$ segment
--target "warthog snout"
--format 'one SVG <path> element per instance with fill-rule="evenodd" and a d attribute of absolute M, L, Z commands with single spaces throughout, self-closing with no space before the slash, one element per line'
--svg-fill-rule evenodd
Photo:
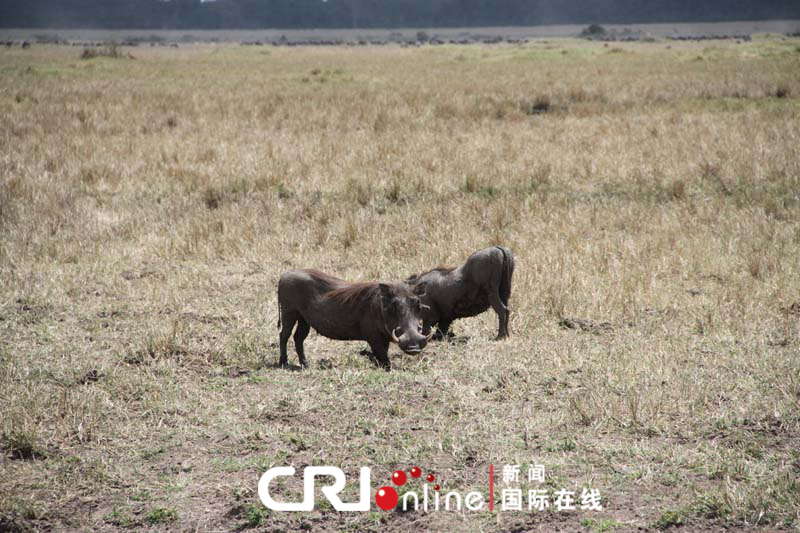
<path fill-rule="evenodd" d="M 418 354 L 424 349 L 428 342 L 432 337 L 434 333 L 433 328 L 428 335 L 422 335 L 422 327 L 412 328 L 407 328 L 398 338 L 397 334 L 403 329 L 399 327 L 392 332 L 392 339 L 400 348 L 404 352 L 410 355 Z"/>

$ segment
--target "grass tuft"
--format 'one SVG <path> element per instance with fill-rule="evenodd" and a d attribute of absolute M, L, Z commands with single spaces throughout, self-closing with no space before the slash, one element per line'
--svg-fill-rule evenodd
<path fill-rule="evenodd" d="M 151 525 L 166 524 L 172 523 L 178 520 L 178 514 L 176 510 L 171 508 L 156 508 L 147 512 L 144 516 L 144 521 Z"/>

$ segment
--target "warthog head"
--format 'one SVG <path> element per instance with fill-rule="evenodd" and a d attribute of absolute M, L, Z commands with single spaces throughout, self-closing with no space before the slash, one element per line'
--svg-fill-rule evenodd
<path fill-rule="evenodd" d="M 392 285 L 381 283 L 379 287 L 385 327 L 393 342 L 397 343 L 401 350 L 408 354 L 417 354 L 421 352 L 433 335 L 432 329 L 426 336 L 423 332 L 422 314 L 424 306 L 420 300 L 420 292 L 424 292 L 424 286 L 416 288 L 416 294 L 408 285 L 400 283 Z"/>

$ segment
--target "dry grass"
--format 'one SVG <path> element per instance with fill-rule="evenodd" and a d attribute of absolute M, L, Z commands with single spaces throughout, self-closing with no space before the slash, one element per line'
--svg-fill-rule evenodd
<path fill-rule="evenodd" d="M 136 527 L 229 530 L 246 527 L 337 529 L 595 529 L 753 527 L 800 529 L 800 262 L 800 57 L 797 40 L 764 38 L 737 45 L 732 42 L 622 44 L 612 52 L 598 44 L 565 40 L 519 46 L 393 48 L 242 48 L 226 45 L 137 50 L 137 60 L 78 59 L 76 49 L 43 46 L 0 51 L 0 474 L 0 523 L 36 529 L 105 530 Z M 472 250 L 496 243 L 508 245 L 517 254 L 510 341 L 495 343 L 496 319 L 490 314 L 456 323 L 457 343 L 431 345 L 421 358 L 393 355 L 394 373 L 383 373 L 358 353 L 362 346 L 312 336 L 306 344 L 312 367 L 305 372 L 278 371 L 275 284 L 289 266 L 314 266 L 350 279 L 397 279 L 432 265 L 460 263 Z M 269 513 L 255 495 L 259 475 L 272 464 L 334 464 L 353 475 L 361 465 L 373 466 L 374 483 L 413 463 L 434 470 L 447 488 L 482 488 L 489 463 L 547 464 L 553 488 L 599 487 L 606 500 L 604 513 L 389 514 Z"/>

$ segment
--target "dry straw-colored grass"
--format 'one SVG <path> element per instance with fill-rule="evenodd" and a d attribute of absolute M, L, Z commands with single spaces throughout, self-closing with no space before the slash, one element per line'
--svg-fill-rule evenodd
<path fill-rule="evenodd" d="M 45 46 L 0 51 L 0 476 L 0 523 L 36 529 L 105 530 L 140 527 L 227 530 L 248 527 L 338 529 L 627 529 L 685 524 L 690 528 L 800 527 L 800 125 L 799 40 L 767 38 L 749 42 L 599 44 L 564 40 L 513 46 L 326 48 L 267 48 L 215 45 L 136 49 L 136 57 L 80 59 L 77 49 Z M 455 323 L 456 343 L 431 345 L 420 358 L 394 354 L 392 374 L 373 367 L 355 343 L 337 343 L 312 334 L 306 346 L 313 367 L 303 373 L 277 370 L 275 283 L 282 270 L 312 265 L 348 279 L 396 279 L 437 264 L 458 264 L 474 250 L 499 242 L 516 253 L 510 341 L 491 342 L 497 320 L 491 314 Z M 447 489 L 483 488 L 489 463 L 547 464 L 551 488 L 598 487 L 604 496 L 604 513 L 395 514 L 267 513 L 255 495 L 259 475 L 272 464 L 334 464 L 354 475 L 361 465 L 373 466 L 374 484 L 413 463 L 434 471 Z"/>

